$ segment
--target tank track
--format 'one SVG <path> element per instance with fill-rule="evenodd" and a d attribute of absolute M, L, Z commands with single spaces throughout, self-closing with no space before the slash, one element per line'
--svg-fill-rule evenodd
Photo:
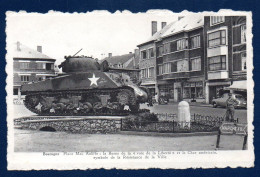
<path fill-rule="evenodd" d="M 112 90 L 106 89 L 99 90 L 101 89 L 91 90 L 83 90 L 65 91 L 45 92 L 38 92 L 28 93 L 25 98 L 24 103 L 25 107 L 32 112 L 36 113 L 37 115 L 46 116 L 114 116 L 129 115 L 130 113 L 139 112 L 139 110 L 132 111 L 128 110 L 123 110 L 115 112 L 97 112 L 79 113 L 74 113 L 63 111 L 65 112 L 43 112 L 35 108 L 37 106 L 32 106 L 29 101 L 32 97 L 40 98 L 41 97 L 47 97 L 64 96 L 68 95 L 75 96 L 81 96 L 85 94 L 92 95 L 97 95 L 108 94 L 110 95 L 112 93 L 116 94 L 120 92 L 127 92 L 129 96 L 129 103 L 135 107 L 137 103 L 136 100 L 133 90 L 126 88 L 121 89 Z"/>

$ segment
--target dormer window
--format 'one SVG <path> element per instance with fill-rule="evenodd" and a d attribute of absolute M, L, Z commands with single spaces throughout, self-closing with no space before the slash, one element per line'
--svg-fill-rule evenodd
<path fill-rule="evenodd" d="M 225 19 L 224 20 L 224 16 L 211 16 L 210 19 L 210 23 L 211 25 L 215 25 L 221 23 L 223 23 Z"/>

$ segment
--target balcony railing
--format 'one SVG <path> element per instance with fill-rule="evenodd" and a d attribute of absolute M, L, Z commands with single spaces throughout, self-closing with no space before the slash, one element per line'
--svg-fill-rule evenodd
<path fill-rule="evenodd" d="M 190 76 L 190 72 L 175 72 L 177 73 L 173 73 L 163 74 L 161 78 L 161 79 L 165 80 L 169 79 L 173 79 L 177 78 L 175 79 L 182 78 L 189 78 Z"/>

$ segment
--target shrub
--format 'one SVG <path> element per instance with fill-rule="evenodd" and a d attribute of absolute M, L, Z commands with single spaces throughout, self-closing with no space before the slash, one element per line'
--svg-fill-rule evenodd
<path fill-rule="evenodd" d="M 123 127 L 127 129 L 141 129 L 142 126 L 146 126 L 147 125 L 151 122 L 158 122 L 158 118 L 157 117 L 154 113 L 147 112 L 143 112 L 141 113 L 140 113 L 136 115 L 131 115 L 127 117 L 127 118 L 123 120 Z"/>

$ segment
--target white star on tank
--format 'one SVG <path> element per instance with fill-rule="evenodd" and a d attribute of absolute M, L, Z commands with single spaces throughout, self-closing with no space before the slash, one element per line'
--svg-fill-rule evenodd
<path fill-rule="evenodd" d="M 88 78 L 91 82 L 90 86 L 92 86 L 94 83 L 97 87 L 98 86 L 97 82 L 99 78 L 100 77 L 95 77 L 95 74 L 93 72 L 93 77 L 92 78 Z"/>

